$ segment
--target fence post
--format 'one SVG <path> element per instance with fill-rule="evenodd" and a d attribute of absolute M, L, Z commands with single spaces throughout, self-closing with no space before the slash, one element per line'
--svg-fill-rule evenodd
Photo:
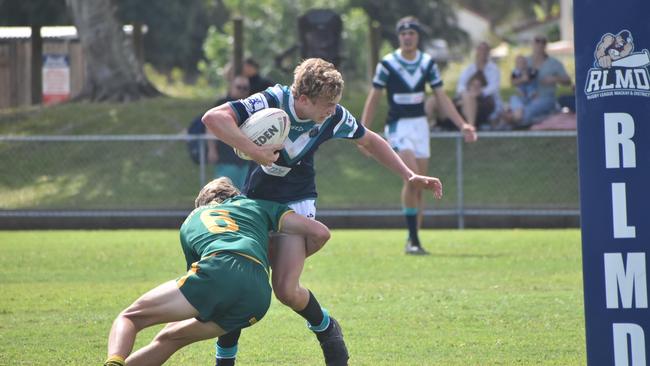
<path fill-rule="evenodd" d="M 464 218 L 464 203 L 463 180 L 463 137 L 460 133 L 456 138 L 456 157 L 457 165 L 456 163 L 457 177 L 457 205 L 458 225 L 458 229 L 464 229 L 465 225 Z"/>
<path fill-rule="evenodd" d="M 206 182 L 206 155 L 205 157 L 206 151 L 206 142 L 203 135 L 199 137 L 199 163 L 200 187 L 204 186 Z"/>

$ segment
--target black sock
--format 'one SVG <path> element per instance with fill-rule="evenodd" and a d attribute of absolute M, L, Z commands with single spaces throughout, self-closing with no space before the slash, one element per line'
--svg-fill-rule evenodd
<path fill-rule="evenodd" d="M 308 321 L 314 327 L 318 326 L 323 322 L 324 316 L 320 305 L 311 291 L 309 291 L 309 300 L 307 305 L 304 309 L 300 311 L 295 311 L 300 315 Z"/>
<path fill-rule="evenodd" d="M 235 364 L 235 359 L 233 358 L 225 359 L 221 358 L 216 360 L 216 366 L 234 366 Z"/>
<path fill-rule="evenodd" d="M 220 347 L 225 348 L 230 348 L 236 345 L 241 334 L 241 329 L 239 329 L 232 331 L 220 336 L 219 335 L 217 343 Z"/>
<path fill-rule="evenodd" d="M 420 246 L 419 237 L 418 238 L 417 219 L 417 213 L 415 214 L 410 214 L 406 213 L 405 216 L 409 234 L 409 238 L 411 242 L 411 245 L 416 246 Z"/>

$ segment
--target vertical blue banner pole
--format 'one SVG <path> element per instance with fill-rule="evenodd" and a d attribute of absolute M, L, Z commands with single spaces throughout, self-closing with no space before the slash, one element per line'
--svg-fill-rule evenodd
<path fill-rule="evenodd" d="M 574 25 L 580 186 L 581 218 L 587 359 L 588 365 L 647 366 L 650 337 L 650 313 L 648 309 L 648 252 L 650 245 L 650 89 L 650 0 L 623 0 L 609 1 L 582 0 L 574 2 Z"/>

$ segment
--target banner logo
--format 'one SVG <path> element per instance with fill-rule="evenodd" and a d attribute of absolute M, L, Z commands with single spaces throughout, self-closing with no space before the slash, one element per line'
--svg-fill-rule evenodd
<path fill-rule="evenodd" d="M 613 96 L 637 96 L 650 97 L 650 76 L 648 69 L 650 62 L 650 53 L 646 48 L 639 52 L 634 52 L 635 45 L 633 36 L 629 30 L 622 30 L 616 34 L 606 33 L 597 44 L 594 54 L 594 66 L 589 71 L 584 91 L 588 99 Z"/>

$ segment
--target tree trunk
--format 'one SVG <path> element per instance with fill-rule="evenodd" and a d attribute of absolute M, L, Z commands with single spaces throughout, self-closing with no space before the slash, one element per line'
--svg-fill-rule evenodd
<path fill-rule="evenodd" d="M 124 34 L 115 16 L 115 5 L 113 0 L 65 0 L 72 12 L 80 39 L 85 61 L 86 71 L 84 85 L 80 93 L 76 99 L 87 99 L 93 101 L 103 101 L 124 102 L 160 95 L 159 91 L 149 82 L 136 58 L 131 41 Z"/>

